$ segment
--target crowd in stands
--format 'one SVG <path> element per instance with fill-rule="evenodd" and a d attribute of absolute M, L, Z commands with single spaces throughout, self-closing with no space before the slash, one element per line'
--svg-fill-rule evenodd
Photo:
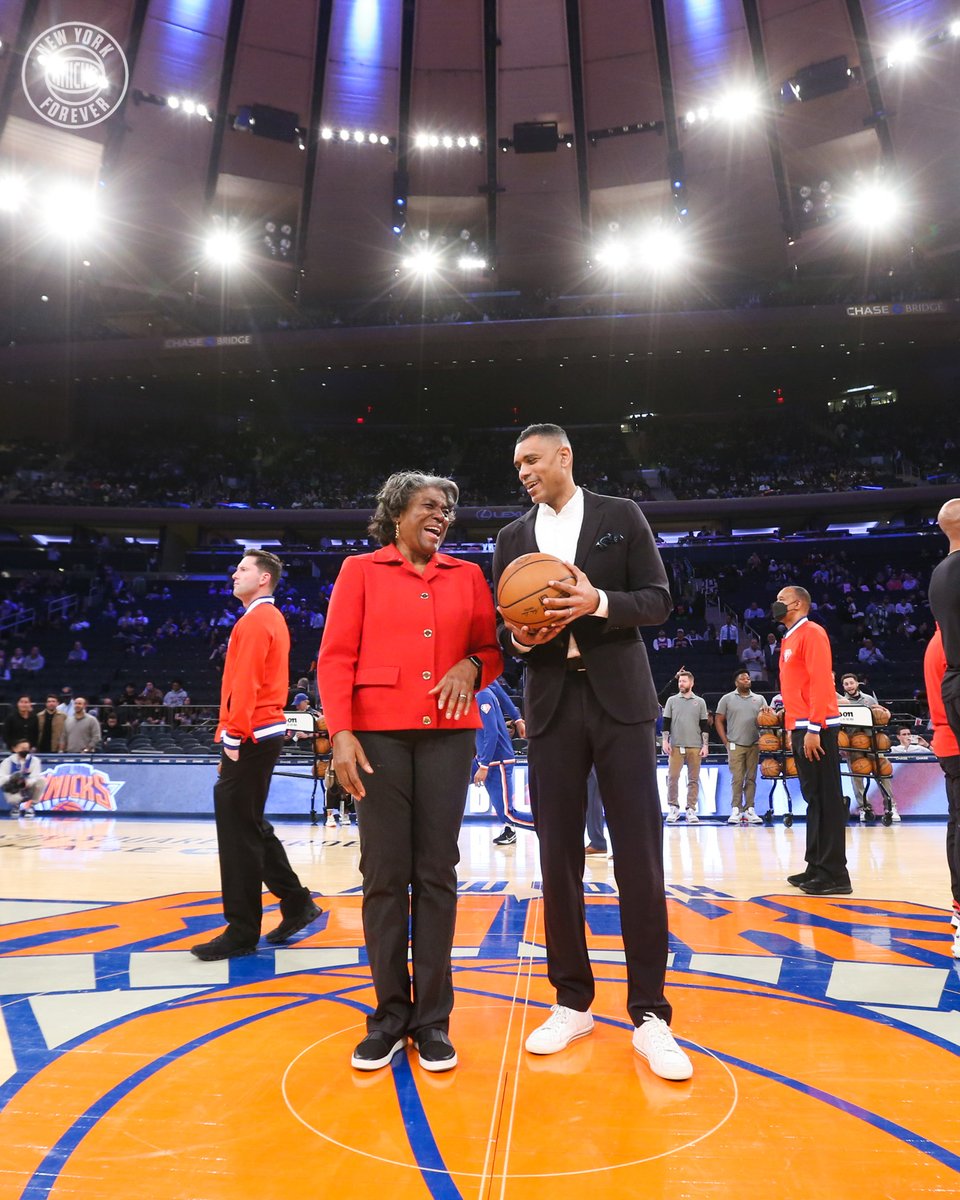
<path fill-rule="evenodd" d="M 20 504 L 212 507 L 219 505 L 301 509 L 370 509 L 382 480 L 394 470 L 415 467 L 456 478 L 464 505 L 516 505 L 522 497 L 511 465 L 515 430 L 423 430 L 339 427 L 308 436 L 257 436 L 239 433 L 227 444 L 222 441 L 149 440 L 116 442 L 105 438 L 63 446 L 13 442 L 0 446 L 0 504 Z M 577 479 L 592 490 L 648 501 L 842 491 L 935 479 L 960 480 L 960 446 L 949 424 L 935 421 L 904 422 L 893 406 L 869 414 L 841 413 L 830 418 L 781 412 L 743 417 L 655 417 L 630 437 L 608 427 L 576 429 Z"/>

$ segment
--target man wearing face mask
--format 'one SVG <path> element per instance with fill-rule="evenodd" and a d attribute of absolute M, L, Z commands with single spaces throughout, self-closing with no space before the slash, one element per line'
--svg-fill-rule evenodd
<path fill-rule="evenodd" d="M 771 618 L 785 626 L 780 655 L 780 680 L 785 712 L 785 727 L 790 733 L 798 779 L 807 808 L 806 825 L 806 870 L 788 877 L 787 882 L 814 896 L 850 894 L 852 889 L 846 863 L 845 840 L 847 805 L 842 792 L 837 734 L 840 719 L 834 683 L 831 647 L 825 629 L 809 620 L 811 596 L 802 586 L 783 586 L 771 608 Z"/>
<path fill-rule="evenodd" d="M 27 739 L 21 738 L 12 746 L 13 752 L 0 763 L 0 787 L 10 807 L 11 815 L 24 814 L 32 815 L 33 804 L 42 792 L 44 782 L 40 760 L 36 754 L 32 753 Z"/>

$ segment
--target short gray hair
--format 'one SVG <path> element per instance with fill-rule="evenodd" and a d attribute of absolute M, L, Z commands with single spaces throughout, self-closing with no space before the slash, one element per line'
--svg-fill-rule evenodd
<path fill-rule="evenodd" d="M 429 488 L 436 488 L 443 492 L 451 509 L 455 509 L 459 498 L 459 486 L 450 479 L 414 471 L 401 471 L 393 474 L 384 482 L 377 496 L 377 508 L 368 527 L 368 532 L 384 546 L 395 541 L 397 521 L 406 510 L 415 495 Z"/>

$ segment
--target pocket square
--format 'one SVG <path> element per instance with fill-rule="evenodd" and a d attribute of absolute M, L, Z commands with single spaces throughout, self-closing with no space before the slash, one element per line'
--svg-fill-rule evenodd
<path fill-rule="evenodd" d="M 596 548 L 604 549 L 608 547 L 626 541 L 625 537 L 622 533 L 610 532 L 605 532 L 598 540 L 595 544 Z"/>

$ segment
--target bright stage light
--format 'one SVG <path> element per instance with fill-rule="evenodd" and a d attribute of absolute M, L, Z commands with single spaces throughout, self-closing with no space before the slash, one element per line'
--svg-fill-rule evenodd
<path fill-rule="evenodd" d="M 960 38 L 960 19 L 956 19 L 951 22 L 948 28 L 948 31 L 951 36 L 955 38 Z"/>
<path fill-rule="evenodd" d="M 332 128 L 328 127 L 322 127 L 320 137 L 321 135 L 322 140 L 328 141 L 332 139 L 334 135 Z"/>
<path fill-rule="evenodd" d="M 440 256 L 428 248 L 422 248 L 418 247 L 408 256 L 403 259 L 401 265 L 406 269 L 424 278 L 433 274 L 438 270 L 440 263 Z"/>
<path fill-rule="evenodd" d="M 360 130 L 356 130 L 358 131 L 354 131 L 353 138 L 355 142 L 359 144 L 365 142 L 366 136 L 364 132 Z"/>
<path fill-rule="evenodd" d="M 81 238 L 93 231 L 97 221 L 97 210 L 95 197 L 89 188 L 73 184 L 63 184 L 53 188 L 41 199 L 41 215 L 43 223 L 48 232 L 60 238 L 70 241 Z"/>
<path fill-rule="evenodd" d="M 27 192 L 26 185 L 21 178 L 14 176 L 0 177 L 0 211 L 12 213 L 18 211 L 26 198 Z"/>
<path fill-rule="evenodd" d="M 882 232 L 891 228 L 903 214 L 903 202 L 897 192 L 890 187 L 879 184 L 870 184 L 862 187 L 853 195 L 844 207 L 851 220 L 868 232 Z"/>
<path fill-rule="evenodd" d="M 207 237 L 204 248 L 205 256 L 208 260 L 223 267 L 228 267 L 239 262 L 242 257 L 242 245 L 240 239 L 236 233 L 229 231 L 218 231 Z"/>
<path fill-rule="evenodd" d="M 468 145 L 472 148 L 477 149 L 480 145 L 480 141 L 479 137 L 475 135 L 471 135 L 468 139 Z"/>
<path fill-rule="evenodd" d="M 457 261 L 458 268 L 462 271 L 482 270 L 486 269 L 487 264 L 485 259 L 479 256 L 466 254 L 459 257 Z"/>
<path fill-rule="evenodd" d="M 350 131 L 346 129 L 340 129 L 339 134 L 339 139 L 344 142 L 350 141 Z"/>
<path fill-rule="evenodd" d="M 167 99 L 167 105 L 172 109 L 176 110 L 180 108 L 181 102 L 179 97 L 175 95 L 170 95 Z"/>
<path fill-rule="evenodd" d="M 759 96 L 754 89 L 745 86 L 732 89 L 721 97 L 715 107 L 713 113 L 715 118 L 731 121 L 745 120 L 755 115 L 759 108 Z"/>
<path fill-rule="evenodd" d="M 420 132 L 415 135 L 414 144 L 417 149 L 426 149 L 429 145 L 430 138 L 428 133 Z"/>
<path fill-rule="evenodd" d="M 192 115 L 198 110 L 196 104 L 192 99 L 184 99 L 182 106 L 185 113 Z"/>
<path fill-rule="evenodd" d="M 916 59 L 920 50 L 919 44 L 913 38 L 904 38 L 893 46 L 887 56 L 887 67 L 907 66 Z"/>
<path fill-rule="evenodd" d="M 631 258 L 629 250 L 624 242 L 618 240 L 607 242 L 595 253 L 594 257 L 597 264 L 609 270 L 620 270 L 629 265 Z"/>
<path fill-rule="evenodd" d="M 656 273 L 670 272 L 682 264 L 686 256 L 686 247 L 683 239 L 677 229 L 658 227 L 648 231 L 639 238 L 637 245 L 637 256 L 640 262 L 646 269 Z"/>

